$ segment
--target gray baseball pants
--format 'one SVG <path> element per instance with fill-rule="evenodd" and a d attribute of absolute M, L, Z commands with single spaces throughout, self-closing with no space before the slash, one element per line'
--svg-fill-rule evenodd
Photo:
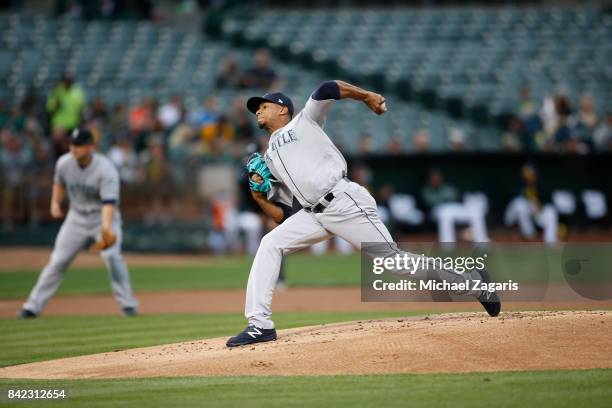
<path fill-rule="evenodd" d="M 52 254 L 48 263 L 42 271 L 36 283 L 23 307 L 37 314 L 41 313 L 49 300 L 56 292 L 68 267 L 79 252 L 92 244 L 99 236 L 101 228 L 101 220 L 98 214 L 81 214 L 70 210 L 57 236 Z M 135 298 L 132 291 L 128 269 L 121 253 L 122 232 L 120 216 L 116 216 L 113 225 L 113 229 L 117 236 L 117 242 L 111 247 L 100 253 L 105 263 L 109 273 L 113 292 L 117 301 L 122 308 L 128 307 L 137 308 L 139 303 Z"/>
<path fill-rule="evenodd" d="M 265 329 L 275 328 L 271 316 L 271 306 L 273 293 L 281 265 L 282 256 L 310 246 L 333 236 L 340 236 L 360 250 L 363 242 L 385 242 L 389 245 L 379 245 L 383 252 L 375 256 L 394 256 L 398 254 L 414 257 L 420 256 L 399 250 L 384 224 L 380 221 L 375 200 L 365 188 L 353 182 L 343 179 L 331 190 L 335 197 L 326 209 L 320 213 L 312 213 L 303 209 L 287 219 L 280 225 L 263 237 L 251 268 L 247 287 L 245 315 L 251 325 Z M 434 271 L 438 278 L 457 283 L 480 278 L 480 275 L 472 276 L 476 272 L 460 274 L 451 270 L 438 270 Z M 419 270 L 412 275 L 405 270 L 393 271 L 412 279 L 421 280 L 431 279 L 431 271 Z M 458 293 L 465 296 L 476 297 L 481 294 L 479 290 Z"/>

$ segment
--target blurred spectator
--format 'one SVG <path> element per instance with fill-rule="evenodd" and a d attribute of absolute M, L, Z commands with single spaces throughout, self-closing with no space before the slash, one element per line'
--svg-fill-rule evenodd
<path fill-rule="evenodd" d="M 578 152 L 582 150 L 581 145 L 578 139 L 574 137 L 570 123 L 570 117 L 572 112 L 571 103 L 568 96 L 564 95 L 558 95 L 555 99 L 555 111 L 557 119 L 555 128 L 552 134 L 552 141 L 556 149 L 565 152 Z"/>
<path fill-rule="evenodd" d="M 152 138 L 149 142 L 147 149 L 140 154 L 140 161 L 142 164 L 143 176 L 149 199 L 146 203 L 146 209 L 143 213 L 145 222 L 149 224 L 165 224 L 171 221 L 171 207 L 173 195 L 173 184 L 171 176 L 171 169 L 165 155 L 162 141 L 158 138 Z"/>
<path fill-rule="evenodd" d="M 198 140 L 197 134 L 193 128 L 186 123 L 185 116 L 185 112 L 183 111 L 181 118 L 179 122 L 170 133 L 168 137 L 168 145 L 169 159 L 175 161 L 182 161 L 189 155 L 192 153 L 197 153 L 197 146 L 193 146 Z"/>
<path fill-rule="evenodd" d="M 189 114 L 189 122 L 196 130 L 202 143 L 202 152 L 206 154 L 210 153 L 217 154 L 225 150 L 227 143 L 234 139 L 235 133 L 233 126 L 227 118 L 219 113 L 218 102 L 217 97 L 211 96 L 206 98 L 201 108 Z"/>
<path fill-rule="evenodd" d="M 183 162 L 189 155 L 198 153 L 197 148 L 194 148 L 194 144 L 197 140 L 197 136 L 193 128 L 186 123 L 185 116 L 186 114 L 184 110 L 181 113 L 181 118 L 177 125 L 172 130 L 168 138 L 168 145 L 169 159 L 174 162 Z"/>
<path fill-rule="evenodd" d="M 100 122 L 94 121 L 87 121 L 82 126 L 87 129 L 91 132 L 93 136 L 94 142 L 98 147 L 99 149 L 106 150 L 109 146 L 111 141 L 104 138 L 104 131 L 102 127 Z"/>
<path fill-rule="evenodd" d="M 574 119 L 573 132 L 578 143 L 582 144 L 583 148 L 583 152 L 593 150 L 594 146 L 594 139 L 593 141 L 594 132 L 598 124 L 598 118 L 595 110 L 593 98 L 589 95 L 584 94 L 580 100 L 579 111 Z"/>
<path fill-rule="evenodd" d="M 125 105 L 121 103 L 117 103 L 113 108 L 112 114 L 110 120 L 110 130 L 111 134 L 115 136 L 120 134 L 126 130 L 128 125 L 128 113 Z"/>
<path fill-rule="evenodd" d="M 25 138 L 21 138 L 10 130 L 5 129 L 0 132 L 0 141 L 2 145 L 2 150 L 0 150 L 0 165 L 1 171 L 0 181 L 2 188 L 2 198 L 1 205 L 3 226 L 11 229 L 16 218 L 24 216 L 23 210 L 29 205 L 26 194 L 28 186 L 27 184 L 28 168 L 32 160 L 32 152 Z"/>
<path fill-rule="evenodd" d="M 602 151 L 612 151 L 612 110 L 607 112 L 605 120 L 595 129 L 593 137 L 594 143 L 597 150 Z"/>
<path fill-rule="evenodd" d="M 150 132 L 156 128 L 155 103 L 152 99 L 146 97 L 141 104 L 134 107 L 130 112 L 128 117 L 130 134 L 135 144 L 135 148 L 137 152 L 141 152 L 146 148 Z"/>
<path fill-rule="evenodd" d="M 269 90 L 273 88 L 279 88 L 278 77 L 274 69 L 270 67 L 270 55 L 267 49 L 262 48 L 255 52 L 254 61 L 254 65 L 247 70 L 244 74 L 241 81 L 241 86 L 244 88 L 256 88 L 264 90 Z"/>
<path fill-rule="evenodd" d="M 501 134 L 501 143 L 502 149 L 506 152 L 516 152 L 521 149 L 521 145 L 518 137 L 516 133 L 508 131 Z"/>
<path fill-rule="evenodd" d="M 149 98 L 145 98 L 141 104 L 134 107 L 129 114 L 129 128 L 132 133 L 148 132 L 153 130 L 155 127 L 155 104 L 153 100 Z"/>
<path fill-rule="evenodd" d="M 211 203 L 212 225 L 212 229 L 209 234 L 208 241 L 210 247 L 214 253 L 218 255 L 227 253 L 229 250 L 236 249 L 239 243 L 233 234 L 237 229 L 235 223 L 238 218 L 235 201 L 225 193 L 218 196 L 214 197 Z"/>
<path fill-rule="evenodd" d="M 97 144 L 99 149 L 103 150 L 107 149 L 111 141 L 108 134 L 110 114 L 103 99 L 99 97 L 96 97 L 87 110 L 85 127 L 89 129 L 93 134 L 95 143 Z"/>
<path fill-rule="evenodd" d="M 230 54 L 225 56 L 221 64 L 218 74 L 216 83 L 216 87 L 219 88 L 229 87 L 234 88 L 238 88 L 241 80 L 241 76 L 239 71 L 238 64 L 234 55 Z"/>
<path fill-rule="evenodd" d="M 388 142 L 386 148 L 386 152 L 390 154 L 401 154 L 403 151 L 403 147 L 402 143 L 398 137 L 391 137 Z"/>
<path fill-rule="evenodd" d="M 21 101 L 21 108 L 24 113 L 29 116 L 34 117 L 39 117 L 44 109 L 39 98 L 35 89 L 30 87 Z"/>
<path fill-rule="evenodd" d="M 458 127 L 453 126 L 448 129 L 448 145 L 451 151 L 463 151 L 465 148 L 466 136 L 464 131 Z"/>
<path fill-rule="evenodd" d="M 566 95 L 557 95 L 554 99 L 554 104 L 556 121 L 555 126 L 552 132 L 554 144 L 560 145 L 570 140 L 571 138 L 571 133 L 568 122 L 571 114 L 571 103 L 569 99 Z"/>
<path fill-rule="evenodd" d="M 592 133 L 597 125 L 598 121 L 597 112 L 596 114 L 593 98 L 589 95 L 583 95 L 580 100 L 580 108 L 578 114 L 577 120 L 578 124 L 587 128 Z"/>
<path fill-rule="evenodd" d="M 531 89 L 527 86 L 523 86 L 520 91 L 520 99 L 521 99 L 519 107 L 519 115 L 521 119 L 526 119 L 532 117 L 536 112 L 536 107 L 531 97 Z"/>
<path fill-rule="evenodd" d="M 138 178 L 139 160 L 130 140 L 127 136 L 120 136 L 115 144 L 110 148 L 107 154 L 108 157 L 118 170 L 121 182 L 132 183 L 136 182 Z"/>
<path fill-rule="evenodd" d="M 198 131 L 198 133 L 201 133 L 203 128 L 214 125 L 218 122 L 220 116 L 218 106 L 218 102 L 217 98 L 213 96 L 208 96 L 203 102 L 201 107 L 189 113 L 188 119 L 188 123 Z"/>
<path fill-rule="evenodd" d="M 85 107 L 86 101 L 85 93 L 78 85 L 74 84 L 73 77 L 69 74 L 65 74 L 60 82 L 51 93 L 47 100 L 47 110 L 51 118 L 52 137 L 57 157 L 58 156 L 68 150 L 67 149 L 66 131 L 67 133 L 80 124 Z"/>
<path fill-rule="evenodd" d="M 233 100 L 231 107 L 226 115 L 228 119 L 232 124 L 235 130 L 236 140 L 248 143 L 254 142 L 254 135 L 255 137 L 252 115 L 245 109 L 246 104 L 244 100 L 241 96 L 237 96 Z"/>
<path fill-rule="evenodd" d="M 169 162 L 172 167 L 173 178 L 178 185 L 184 187 L 191 183 L 192 186 L 197 179 L 203 152 L 202 145 L 194 129 L 186 123 L 186 111 L 183 109 L 181 113 L 181 118 L 177 125 L 172 129 L 166 139 L 166 144 Z M 187 188 L 188 192 L 191 189 L 191 194 L 195 196 L 196 192 L 193 188 Z"/>
<path fill-rule="evenodd" d="M 502 147 L 508 151 L 515 151 L 521 149 L 525 151 L 534 151 L 539 150 L 541 146 L 545 144 L 546 140 L 542 120 L 531 95 L 531 89 L 527 86 L 520 88 L 520 103 L 517 115 L 513 115 L 509 121 L 508 131 L 502 135 Z M 552 113 L 551 120 L 557 116 L 552 112 Z M 541 113 L 544 114 L 544 108 Z"/>
<path fill-rule="evenodd" d="M 203 143 L 207 144 L 210 154 L 215 155 L 226 154 L 231 154 L 231 144 L 235 137 L 235 130 L 232 124 L 225 115 L 221 115 L 216 123 L 211 126 L 203 127 L 200 135 Z"/>
<path fill-rule="evenodd" d="M 38 118 L 32 110 L 28 111 L 25 111 L 26 113 L 25 119 L 23 123 L 23 131 L 30 137 L 43 137 L 44 134 L 43 127 Z"/>
<path fill-rule="evenodd" d="M 513 115 L 510 119 L 508 127 L 508 131 L 502 133 L 501 138 L 501 143 L 503 151 L 511 152 L 515 152 L 521 149 L 522 146 L 521 139 L 528 139 L 525 130 L 521 121 L 518 117 Z"/>
<path fill-rule="evenodd" d="M 523 150 L 531 151 L 540 150 L 546 143 L 546 134 L 544 130 L 543 122 L 538 114 L 534 114 L 526 118 L 521 118 L 521 131 L 524 132 L 524 137 L 519 137 L 522 141 Z M 513 124 L 511 120 L 511 128 Z"/>
<path fill-rule="evenodd" d="M 183 108 L 181 97 L 178 95 L 174 95 L 167 103 L 163 105 L 158 109 L 157 116 L 159 122 L 160 122 L 162 129 L 167 130 L 177 125 L 181 119 Z"/>
<path fill-rule="evenodd" d="M 523 149 L 527 151 L 534 151 L 533 141 L 527 132 L 523 123 L 517 116 L 513 115 L 509 121 L 509 126 L 507 131 L 502 133 L 501 140 L 502 148 L 506 151 L 511 152 L 515 152 Z"/>
<path fill-rule="evenodd" d="M 91 104 L 87 112 L 86 117 L 88 121 L 96 121 L 105 124 L 109 121 L 109 114 L 108 110 L 104 101 L 101 97 L 96 97 Z"/>
<path fill-rule="evenodd" d="M 544 194 L 538 183 L 538 178 L 535 168 L 529 164 L 525 164 L 521 170 L 522 187 L 520 191 L 520 195 L 511 200 L 506 210 L 504 218 L 507 226 L 518 224 L 521 233 L 524 238 L 530 240 L 534 238 L 536 231 L 534 223 L 544 229 L 544 242 L 551 244 L 557 242 L 558 236 L 558 216 L 557 211 L 548 198 Z"/>
<path fill-rule="evenodd" d="M 425 152 L 429 150 L 430 144 L 430 136 L 428 131 L 424 129 L 418 129 L 413 136 L 413 142 L 414 148 L 416 152 Z"/>
<path fill-rule="evenodd" d="M 463 203 L 459 201 L 459 193 L 455 187 L 445 183 L 442 172 L 438 169 L 431 169 L 428 176 L 428 183 L 422 188 L 422 199 L 428 210 L 431 218 L 438 223 L 438 238 L 441 243 L 456 243 L 455 226 L 456 223 L 468 224 L 470 228 L 469 232 L 464 232 L 464 235 L 474 242 L 488 242 L 489 240 L 486 228 L 485 216 L 486 208 L 481 205 L 473 205 L 467 202 Z"/>
<path fill-rule="evenodd" d="M 358 154 L 368 154 L 373 152 L 373 140 L 372 135 L 366 132 L 360 136 L 358 143 L 357 150 Z"/>
<path fill-rule="evenodd" d="M 558 119 L 555 104 L 555 96 L 551 95 L 546 95 L 543 100 L 539 115 L 542 121 L 542 126 L 546 135 L 551 136 L 557 127 L 558 123 Z M 551 147 L 549 146 L 542 146 L 545 147 Z M 547 143 L 549 145 L 548 140 Z"/>
<path fill-rule="evenodd" d="M 30 178 L 30 191 L 29 195 L 30 203 L 30 223 L 36 226 L 48 211 L 49 200 L 48 195 L 51 190 L 52 180 L 52 174 L 54 166 L 50 142 L 40 137 L 33 137 L 32 142 L 33 160 L 28 171 Z"/>

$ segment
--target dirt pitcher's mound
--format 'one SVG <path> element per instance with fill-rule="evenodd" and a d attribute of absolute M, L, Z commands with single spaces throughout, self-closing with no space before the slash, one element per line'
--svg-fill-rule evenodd
<path fill-rule="evenodd" d="M 247 375 L 303 375 L 448 372 L 601 368 L 612 367 L 612 312 L 523 312 L 507 313 L 498 318 L 490 318 L 481 313 L 450 314 L 428 317 L 363 321 L 281 330 L 278 341 L 228 350 L 225 343 L 226 338 L 219 338 L 128 350 L 1 368 L 0 377 L 57 379 L 174 376 Z"/>

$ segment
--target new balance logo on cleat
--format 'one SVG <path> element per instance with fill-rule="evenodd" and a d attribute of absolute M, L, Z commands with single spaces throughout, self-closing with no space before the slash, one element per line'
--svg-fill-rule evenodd
<path fill-rule="evenodd" d="M 256 338 L 257 335 L 261 335 L 262 333 L 257 327 L 251 326 L 253 328 L 252 331 L 247 331 L 247 334 L 253 338 Z"/>
<path fill-rule="evenodd" d="M 241 333 L 229 339 L 226 343 L 227 347 L 233 347 L 246 345 L 256 343 L 272 341 L 277 339 L 276 329 L 267 329 L 259 328 L 253 325 L 249 325 L 248 327 L 244 329 Z"/>

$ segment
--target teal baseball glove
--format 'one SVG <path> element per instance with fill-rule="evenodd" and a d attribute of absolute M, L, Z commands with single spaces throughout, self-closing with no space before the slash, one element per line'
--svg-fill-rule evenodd
<path fill-rule="evenodd" d="M 249 183 L 251 191 L 266 193 L 270 190 L 271 186 L 271 181 L 273 177 L 267 165 L 263 156 L 259 153 L 253 153 L 249 158 L 246 167 L 247 172 L 249 176 Z M 263 180 L 262 184 L 257 182 L 252 179 L 253 174 L 258 174 Z"/>

